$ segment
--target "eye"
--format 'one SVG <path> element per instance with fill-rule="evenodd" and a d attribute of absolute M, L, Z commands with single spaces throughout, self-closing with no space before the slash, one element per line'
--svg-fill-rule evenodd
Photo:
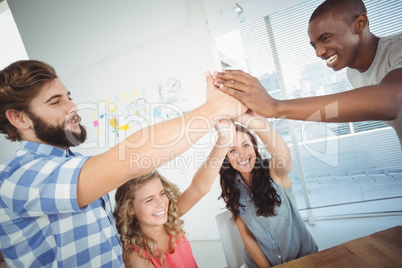
<path fill-rule="evenodd" d="M 233 153 L 232 154 L 237 152 L 235 151 L 237 150 L 233 149 L 229 151 L 229 153 Z"/>
<path fill-rule="evenodd" d="M 161 192 L 160 196 L 161 194 L 161 196 L 166 195 L 165 191 L 162 191 L 164 192 Z"/>
<path fill-rule="evenodd" d="M 147 200 L 146 199 L 146 203 L 149 203 L 154 200 L 151 198 Z"/>
<path fill-rule="evenodd" d="M 247 148 L 251 146 L 249 144 L 245 144 L 244 147 L 245 148 Z"/>
<path fill-rule="evenodd" d="M 52 105 L 56 105 L 60 103 L 60 101 L 56 101 L 52 103 L 50 104 Z"/>
<path fill-rule="evenodd" d="M 322 42 L 328 42 L 330 40 L 330 36 L 325 36 L 322 38 Z"/>

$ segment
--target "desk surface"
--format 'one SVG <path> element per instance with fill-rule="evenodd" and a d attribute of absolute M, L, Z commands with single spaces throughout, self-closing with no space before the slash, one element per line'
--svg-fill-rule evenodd
<path fill-rule="evenodd" d="M 282 264 L 274 267 L 287 268 L 291 268 L 306 267 L 310 268 L 333 267 L 352 267 L 356 268 L 379 267 L 402 267 L 402 226 L 397 226 L 395 227 L 353 240 L 331 248 Z"/>

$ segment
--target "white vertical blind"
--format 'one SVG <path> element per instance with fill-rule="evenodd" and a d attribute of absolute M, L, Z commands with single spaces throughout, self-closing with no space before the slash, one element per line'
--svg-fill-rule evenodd
<path fill-rule="evenodd" d="M 272 119 L 272 123 L 285 139 L 293 151 L 297 146 L 301 159 L 295 159 L 299 154 L 293 154 L 295 164 L 301 161 L 307 183 L 307 190 L 302 190 L 300 180 L 300 167 L 296 164 L 291 174 L 294 189 L 297 196 L 299 209 L 303 212 L 311 208 L 316 216 L 327 216 L 398 211 L 402 211 L 402 155 L 400 145 L 394 130 L 382 122 L 373 121 L 350 123 L 325 123 L 293 121 L 297 139 L 292 139 L 289 120 Z M 326 66 L 324 61 L 316 57 L 314 50 L 310 45 L 307 30 L 310 15 L 323 0 L 309 0 L 291 8 L 252 22 L 243 21 L 239 30 L 248 71 L 258 78 L 272 96 L 279 99 L 315 96 L 340 92 L 352 89 L 346 77 L 346 70 L 335 72 Z M 402 0 L 387 1 L 367 0 L 365 2 L 372 32 L 378 36 L 394 34 L 402 31 Z M 303 192 L 308 195 L 311 204 L 306 205 Z"/>

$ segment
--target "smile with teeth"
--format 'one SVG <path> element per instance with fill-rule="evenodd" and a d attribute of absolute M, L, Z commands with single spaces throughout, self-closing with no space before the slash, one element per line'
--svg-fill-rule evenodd
<path fill-rule="evenodd" d="M 81 121 L 81 119 L 79 115 L 76 115 L 72 117 L 70 122 L 73 124 L 74 124 Z"/>
<path fill-rule="evenodd" d="M 160 217 L 165 215 L 166 211 L 164 209 L 163 211 L 153 214 L 153 216 L 155 216 Z"/>
<path fill-rule="evenodd" d="M 337 54 L 335 54 L 331 56 L 325 60 L 327 64 L 330 64 L 334 62 L 337 58 Z"/>
<path fill-rule="evenodd" d="M 237 163 L 241 166 L 245 166 L 249 163 L 249 159 L 245 160 Z"/>

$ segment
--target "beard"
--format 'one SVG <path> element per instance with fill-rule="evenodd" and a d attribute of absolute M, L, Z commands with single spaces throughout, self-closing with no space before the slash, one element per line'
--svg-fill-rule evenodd
<path fill-rule="evenodd" d="M 45 143 L 55 146 L 60 147 L 72 147 L 77 146 L 81 144 L 86 140 L 87 134 L 86 130 L 83 126 L 79 124 L 80 129 L 80 133 L 76 133 L 65 129 L 63 125 L 53 126 L 47 123 L 42 119 L 31 112 L 27 111 L 28 116 L 32 120 L 36 137 Z M 82 119 L 77 115 L 78 123 Z"/>

